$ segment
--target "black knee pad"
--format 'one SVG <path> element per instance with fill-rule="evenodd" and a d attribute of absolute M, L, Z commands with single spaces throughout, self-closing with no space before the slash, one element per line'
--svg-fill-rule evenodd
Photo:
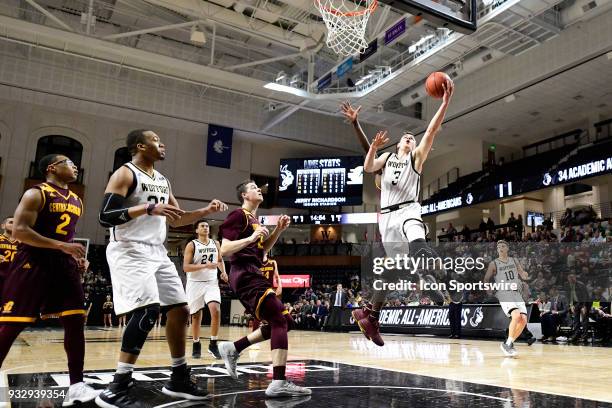
<path fill-rule="evenodd" d="M 138 309 L 134 311 L 131 318 L 127 324 L 123 335 L 121 351 L 138 356 L 142 348 L 149 333 L 154 326 L 160 311 L 160 305 L 154 304 Z"/>

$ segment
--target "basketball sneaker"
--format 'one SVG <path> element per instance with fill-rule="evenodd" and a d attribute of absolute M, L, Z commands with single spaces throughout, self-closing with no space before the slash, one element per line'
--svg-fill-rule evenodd
<path fill-rule="evenodd" d="M 199 387 L 191 375 L 191 368 L 186 364 L 185 364 L 172 368 L 172 373 L 170 379 L 162 389 L 162 392 L 167 395 L 178 398 L 183 398 L 189 400 L 203 400 L 209 397 L 208 393 L 206 390 Z"/>
<path fill-rule="evenodd" d="M 269 399 L 265 400 L 265 404 L 266 408 L 292 408 L 302 404 L 311 400 L 312 397 L 309 394 L 308 396 L 288 398 L 282 399 Z"/>
<path fill-rule="evenodd" d="M 95 402 L 99 407 L 106 408 L 144 408 L 148 407 L 144 403 L 129 395 L 129 390 L 135 384 L 130 373 L 118 374 L 116 373 L 112 382 L 96 397 Z"/>
<path fill-rule="evenodd" d="M 307 396 L 312 394 L 312 390 L 308 388 L 298 386 L 291 382 L 286 380 L 273 380 L 266 389 L 265 394 L 266 396 L 271 398 L 284 397 L 290 397 Z"/>
<path fill-rule="evenodd" d="M 375 344 L 379 346 L 384 346 L 384 341 L 380 334 L 380 325 L 378 319 L 372 316 L 368 315 L 368 316 L 357 321 L 357 323 L 361 331 L 367 339 L 372 341 Z"/>
<path fill-rule="evenodd" d="M 237 363 L 240 356 L 232 342 L 226 342 L 220 342 L 218 345 L 218 349 L 221 359 L 223 359 L 227 371 L 230 376 L 234 379 L 238 379 L 238 375 L 236 369 Z"/>
<path fill-rule="evenodd" d="M 95 399 L 103 390 L 97 390 L 83 382 L 78 382 L 80 383 L 71 384 L 69 388 L 68 387 L 68 392 L 62 404 L 64 407 L 73 405 L 78 402 L 79 403 L 84 403 Z"/>
<path fill-rule="evenodd" d="M 532 338 L 527 339 L 527 343 L 529 347 L 530 346 L 532 345 L 536 342 L 536 338 L 534 337 L 530 337 Z"/>
<path fill-rule="evenodd" d="M 196 341 L 198 342 L 193 342 L 192 351 L 192 357 L 197 359 L 200 358 L 201 358 L 201 345 L 200 341 Z"/>
<path fill-rule="evenodd" d="M 221 355 L 219 353 L 218 344 L 217 346 L 217 341 L 211 341 L 208 348 L 208 352 L 216 359 L 221 359 Z"/>
<path fill-rule="evenodd" d="M 513 344 L 509 345 L 508 345 L 504 342 L 502 343 L 501 343 L 500 347 L 505 356 L 512 357 L 516 356 L 517 353 L 515 349 Z"/>

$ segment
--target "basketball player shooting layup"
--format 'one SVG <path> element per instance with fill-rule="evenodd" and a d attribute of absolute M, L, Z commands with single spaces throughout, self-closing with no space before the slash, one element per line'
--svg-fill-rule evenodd
<path fill-rule="evenodd" d="M 227 210 L 227 205 L 215 199 L 205 208 L 187 212 L 180 209 L 171 189 L 169 181 L 153 167 L 156 162 L 165 159 L 165 147 L 157 134 L 149 130 L 133 130 L 127 137 L 127 147 L 133 159 L 115 171 L 108 182 L 99 216 L 101 224 L 110 228 L 110 242 L 107 248 L 107 259 L 110 268 L 116 315 L 133 312 L 123 335 L 118 367 L 113 380 L 95 401 L 99 406 L 107 408 L 140 407 L 142 403 L 131 398 L 127 391 L 133 382 L 132 375 L 134 366 L 148 334 L 157 320 L 161 307 L 167 309 L 166 335 L 172 359 L 172 376 L 161 391 L 167 395 L 193 400 L 205 399 L 208 393 L 193 382 L 185 358 L 186 328 L 189 315 L 186 296 L 181 280 L 174 265 L 168 256 L 164 245 L 168 222 L 172 227 L 191 224 L 214 212 Z"/>
<path fill-rule="evenodd" d="M 420 183 L 420 175 L 435 138 L 442 124 L 454 90 L 454 83 L 448 79 L 443 85 L 444 93 L 442 103 L 430 123 L 423 137 L 417 147 L 414 135 L 407 133 L 402 136 L 396 147 L 396 153 L 386 152 L 377 158 L 377 150 L 389 142 L 385 131 L 377 133 L 368 150 L 364 165 L 364 171 L 372 173 L 382 170 L 381 189 L 381 215 L 379 221 L 379 228 L 387 256 L 393 257 L 406 251 L 405 243 L 409 242 L 409 251 L 415 253 L 425 246 L 426 228 L 421 218 L 421 207 L 419 203 Z M 380 334 L 378 317 L 388 291 L 375 289 L 370 303 L 363 308 L 352 312 L 353 317 L 365 336 L 381 347 L 384 343 Z M 359 108 L 354 108 L 348 103 L 344 103 L 341 109 L 346 118 L 352 123 L 362 145 L 363 132 L 358 122 Z"/>
<path fill-rule="evenodd" d="M 263 264 L 263 255 L 273 247 L 282 232 L 288 228 L 291 219 L 285 215 L 280 216 L 274 231 L 270 234 L 266 227 L 260 225 L 256 217 L 256 212 L 263 199 L 261 189 L 251 180 L 247 180 L 237 186 L 237 196 L 243 207 L 232 211 L 220 227 L 218 235 L 222 238 L 221 251 L 223 256 L 230 256 L 230 287 L 236 293 L 247 312 L 253 315 L 259 320 L 267 320 L 267 324 L 235 342 L 220 342 L 219 351 L 232 378 L 237 379 L 236 365 L 241 352 L 251 345 L 270 339 L 273 370 L 273 379 L 264 393 L 269 397 L 302 396 L 312 394 L 310 389 L 297 386 L 285 378 L 288 344 L 288 332 L 291 328 L 293 322 L 288 312 L 276 295 L 270 281 L 263 276 L 260 270 Z"/>
<path fill-rule="evenodd" d="M 501 349 L 506 356 L 512 357 L 517 355 L 517 351 L 514 347 L 514 342 L 521 334 L 527 324 L 527 311 L 525 303 L 520 291 L 522 280 L 528 280 L 529 277 L 518 260 L 508 256 L 509 246 L 506 241 L 500 239 L 497 243 L 498 258 L 492 261 L 489 266 L 484 278 L 484 282 L 488 284 L 494 276 L 496 283 L 517 284 L 518 291 L 506 290 L 498 291 L 496 295 L 504 312 L 511 319 L 509 326 L 508 337 L 506 341 L 500 345 Z M 529 345 L 534 344 L 529 341 Z"/>
<path fill-rule="evenodd" d="M 82 245 L 72 242 L 78 221 L 84 209 L 81 200 L 67 185 L 77 179 L 78 169 L 68 157 L 57 154 L 49 154 L 38 162 L 40 172 L 45 175 L 46 182 L 36 185 L 25 192 L 15 212 L 12 236 L 20 242 L 3 289 L 2 299 L 3 307 L 0 316 L 0 366 L 18 335 L 27 325 L 36 321 L 39 316 L 43 318 L 59 317 L 64 329 L 64 347 L 67 354 L 70 386 L 62 405 L 69 406 L 79 402 L 83 403 L 94 399 L 100 393 L 83 382 L 83 371 L 85 350 L 84 327 L 85 314 L 83 289 L 81 283 L 81 273 L 86 265 L 85 249 Z"/>
<path fill-rule="evenodd" d="M 190 313 L 192 317 L 192 333 L 193 341 L 192 358 L 201 358 L 200 331 L 204 305 L 208 307 L 211 317 L 211 336 L 208 351 L 214 358 L 220 359 L 217 344 L 217 338 L 220 325 L 220 313 L 221 297 L 217 275 L 217 269 L 221 269 L 221 279 L 228 283 L 228 279 L 218 243 L 209 238 L 210 227 L 207 221 L 198 221 L 196 231 L 198 238 L 191 241 L 185 246 L 183 269 L 187 275 L 186 292 Z"/>

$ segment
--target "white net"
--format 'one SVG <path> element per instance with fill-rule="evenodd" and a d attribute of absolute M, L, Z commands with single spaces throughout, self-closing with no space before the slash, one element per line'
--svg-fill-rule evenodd
<path fill-rule="evenodd" d="M 328 30 L 326 43 L 328 47 L 338 54 L 344 56 L 349 56 L 354 54 L 363 52 L 368 46 L 365 36 L 367 23 L 370 16 L 377 6 L 377 0 L 315 0 L 315 1 Z"/>

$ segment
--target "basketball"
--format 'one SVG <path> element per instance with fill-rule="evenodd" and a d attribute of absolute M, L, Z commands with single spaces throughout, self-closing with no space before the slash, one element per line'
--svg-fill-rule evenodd
<path fill-rule="evenodd" d="M 426 91 L 430 96 L 434 98 L 439 99 L 443 97 L 444 93 L 443 83 L 448 80 L 450 80 L 450 78 L 446 73 L 442 72 L 434 72 L 429 75 L 426 81 Z"/>

